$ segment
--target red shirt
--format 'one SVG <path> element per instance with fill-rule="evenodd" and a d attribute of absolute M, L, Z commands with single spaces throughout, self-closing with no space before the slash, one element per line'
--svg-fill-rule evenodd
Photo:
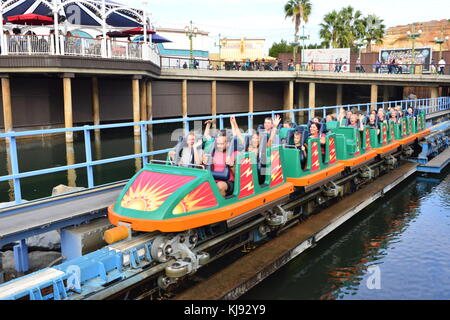
<path fill-rule="evenodd" d="M 220 152 L 216 151 L 213 158 L 213 162 L 212 171 L 220 172 L 224 170 L 225 169 L 226 163 L 227 153 L 225 152 Z M 236 161 L 235 160 L 238 153 L 236 150 L 231 156 L 232 161 Z M 234 181 L 234 174 L 230 169 L 230 176 L 229 181 Z"/>

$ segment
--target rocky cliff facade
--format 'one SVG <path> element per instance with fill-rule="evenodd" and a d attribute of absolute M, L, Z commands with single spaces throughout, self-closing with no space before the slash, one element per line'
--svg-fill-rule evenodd
<path fill-rule="evenodd" d="M 435 37 L 444 39 L 444 43 L 442 45 L 442 51 L 450 50 L 450 40 L 445 41 L 446 36 L 450 36 L 450 20 L 445 19 L 441 20 L 435 20 L 427 22 L 420 22 L 414 23 L 416 32 L 422 29 L 422 34 L 416 40 L 415 47 L 432 47 L 432 51 L 439 51 L 439 45 L 435 43 Z M 377 45 L 372 45 L 371 52 L 386 48 L 412 48 L 412 40 L 408 38 L 407 32 L 413 30 L 413 24 L 392 27 L 387 29 L 385 36 L 383 40 L 383 44 Z"/>

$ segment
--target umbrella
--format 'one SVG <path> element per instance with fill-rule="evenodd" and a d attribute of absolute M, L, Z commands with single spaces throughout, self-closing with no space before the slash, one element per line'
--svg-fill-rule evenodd
<path fill-rule="evenodd" d="M 107 32 L 106 35 L 112 38 L 125 38 L 130 37 L 130 35 L 123 32 L 117 31 L 110 31 L 112 32 Z"/>
<path fill-rule="evenodd" d="M 172 42 L 172 41 L 165 38 L 155 33 L 156 34 L 152 34 L 152 42 L 155 43 L 159 43 Z M 142 36 L 138 36 L 140 37 L 137 37 L 132 41 L 136 42 L 140 42 L 144 41 L 144 37 Z"/>
<path fill-rule="evenodd" d="M 135 28 L 123 31 L 125 33 L 131 35 L 143 35 L 144 31 L 144 28 L 142 27 L 137 27 L 139 28 Z M 156 32 L 152 30 L 150 30 L 152 29 L 147 29 L 147 34 L 153 34 Z"/>
<path fill-rule="evenodd" d="M 165 38 L 157 34 L 152 34 L 152 42 L 155 43 L 161 43 L 172 42 L 172 41 Z"/>
<path fill-rule="evenodd" d="M 50 25 L 54 23 L 54 19 L 46 16 L 35 14 L 24 14 L 22 15 L 12 16 L 8 17 L 8 22 L 10 22 L 14 24 L 33 25 Z"/>

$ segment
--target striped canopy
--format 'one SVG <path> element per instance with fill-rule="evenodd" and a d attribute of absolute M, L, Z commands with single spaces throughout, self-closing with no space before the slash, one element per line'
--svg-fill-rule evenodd
<path fill-rule="evenodd" d="M 30 13 L 51 16 L 53 17 L 53 5 L 56 3 L 65 5 L 63 9 L 59 11 L 60 17 L 65 17 L 70 24 L 85 26 L 102 26 L 102 20 L 101 16 L 102 8 L 102 0 L 79 0 L 81 1 L 68 0 L 0 0 L 4 3 L 3 16 L 5 18 L 12 16 Z M 113 27 L 119 27 L 130 28 L 143 26 L 142 18 L 143 14 L 142 10 L 134 9 L 116 2 L 106 0 L 106 12 L 112 12 L 106 19 L 106 25 Z"/>

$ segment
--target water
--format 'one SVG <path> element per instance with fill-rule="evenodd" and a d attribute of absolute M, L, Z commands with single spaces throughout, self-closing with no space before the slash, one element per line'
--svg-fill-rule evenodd
<path fill-rule="evenodd" d="M 386 196 L 370 206 L 322 240 L 312 249 L 308 250 L 244 295 L 241 299 L 282 299 L 286 300 L 309 299 L 336 299 L 341 300 L 364 299 L 450 299 L 450 177 L 448 169 L 443 175 L 431 178 L 413 177 L 397 187 Z"/>

